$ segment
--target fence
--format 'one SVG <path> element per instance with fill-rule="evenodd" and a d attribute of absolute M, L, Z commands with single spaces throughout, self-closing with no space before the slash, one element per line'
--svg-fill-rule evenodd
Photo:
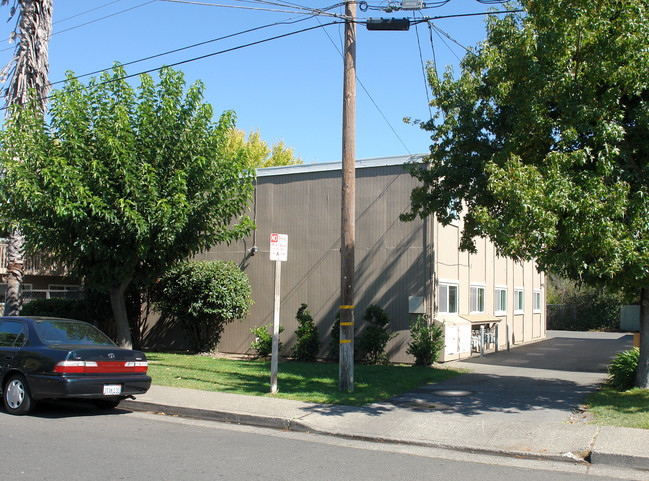
<path fill-rule="evenodd" d="M 547 329 L 554 330 L 586 331 L 591 330 L 620 330 L 620 304 L 609 299 L 597 300 L 591 303 L 567 304 L 547 304 Z"/>

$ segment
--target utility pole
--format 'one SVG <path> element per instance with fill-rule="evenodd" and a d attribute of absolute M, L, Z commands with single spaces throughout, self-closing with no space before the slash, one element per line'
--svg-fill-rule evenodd
<path fill-rule="evenodd" d="M 355 243 L 355 109 L 356 87 L 356 4 L 355 0 L 346 0 L 345 5 L 345 30 L 344 63 L 343 104 L 342 162 L 342 198 L 341 221 L 341 289 L 340 322 L 339 379 L 339 391 L 354 391 L 354 297 Z"/>

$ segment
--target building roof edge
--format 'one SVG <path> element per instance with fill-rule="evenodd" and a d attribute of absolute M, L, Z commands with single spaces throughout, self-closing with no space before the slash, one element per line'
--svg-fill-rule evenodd
<path fill-rule="evenodd" d="M 342 161 L 329 162 L 283 166 L 261 168 L 256 170 L 257 177 L 262 177 L 284 175 L 321 172 L 342 170 Z M 401 165 L 411 162 L 421 162 L 426 154 L 415 154 L 413 155 L 405 155 L 393 156 L 356 160 L 355 165 L 356 169 L 378 167 Z"/>

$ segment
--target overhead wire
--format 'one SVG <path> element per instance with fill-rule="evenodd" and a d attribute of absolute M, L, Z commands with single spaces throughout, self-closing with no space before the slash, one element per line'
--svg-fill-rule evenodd
<path fill-rule="evenodd" d="M 410 151 L 402 139 L 396 131 L 373 97 L 358 76 L 356 75 L 356 80 L 368 97 L 382 117 L 399 141 L 406 150 L 410 156 L 412 155 Z M 338 47 L 326 30 L 323 30 L 336 50 L 337 50 L 340 56 L 344 58 L 344 54 Z M 316 20 L 320 23 L 319 19 Z"/>
<path fill-rule="evenodd" d="M 119 15 L 126 12 L 131 11 L 146 5 L 156 2 L 158 0 L 150 0 L 140 4 L 96 19 L 55 32 L 50 35 L 51 37 L 85 26 Z M 0 50 L 0 53 L 11 50 L 15 49 L 15 45 L 7 48 Z"/>
<path fill-rule="evenodd" d="M 152 0 L 155 1 L 159 1 L 171 3 L 187 4 L 191 5 L 208 6 L 224 8 L 228 8 L 248 10 L 259 11 L 264 11 L 278 13 L 289 13 L 293 14 L 297 13 L 301 13 L 314 15 L 314 14 L 334 17 L 339 18 L 345 18 L 345 16 L 330 13 L 325 10 L 311 9 L 302 6 L 303 12 L 297 11 L 295 10 L 295 6 L 293 10 L 285 10 L 256 7 L 227 4 L 218 4 L 207 2 L 202 2 L 194 0 Z"/>
<path fill-rule="evenodd" d="M 423 56 L 419 34 L 417 22 L 415 25 L 415 29 L 420 60 L 425 90 L 427 100 L 427 104 L 429 112 L 430 117 L 432 118 L 432 114 L 431 103 L 429 92 L 429 86 L 427 80 L 426 71 L 424 63 Z M 417 14 L 413 13 L 413 18 L 415 18 Z"/>
<path fill-rule="evenodd" d="M 65 18 L 57 20 L 53 22 L 53 25 L 67 21 L 84 15 L 91 12 L 99 10 L 107 6 L 124 1 L 122 0 L 114 0 L 112 1 L 96 7 Z"/>
<path fill-rule="evenodd" d="M 121 63 L 122 66 L 128 66 L 169 55 L 183 51 L 213 43 L 245 34 L 264 29 L 279 25 L 288 25 L 297 23 L 308 20 L 314 17 L 307 17 L 291 21 L 289 20 L 263 25 L 204 41 L 152 55 L 127 62 Z M 110 70 L 110 68 L 105 68 L 83 74 L 75 75 L 76 79 L 84 78 L 89 76 L 94 75 Z M 51 85 L 56 85 L 64 82 L 67 80 L 60 80 L 51 83 Z"/>
<path fill-rule="evenodd" d="M 341 22 L 335 21 L 328 22 L 330 23 L 321 24 L 290 32 L 236 46 L 187 59 L 164 65 L 159 67 L 143 70 L 139 72 L 125 75 L 115 78 L 108 79 L 97 83 L 97 85 L 103 85 L 132 78 L 141 75 L 159 71 L 164 68 L 170 68 L 189 63 L 238 50 L 257 45 L 302 33 L 337 24 Z M 38 97 L 37 100 L 47 100 L 53 97 L 49 94 L 48 96 Z M 1 107 L 0 111 L 7 110 L 7 107 Z M 73 76 L 72 78 L 77 78 Z"/>

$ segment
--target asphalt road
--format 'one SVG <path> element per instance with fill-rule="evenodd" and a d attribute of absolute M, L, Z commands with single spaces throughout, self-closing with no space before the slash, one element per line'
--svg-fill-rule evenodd
<path fill-rule="evenodd" d="M 1 479 L 26 481 L 57 480 L 156 480 L 319 480 L 442 480 L 483 481 L 492 479 L 533 481 L 548 480 L 645 479 L 647 473 L 567 463 L 555 463 L 486 456 L 415 447 L 367 443 L 315 435 L 247 427 L 120 410 L 107 414 L 90 407 L 64 403 L 40 404 L 33 416 L 15 417 L 0 411 L 0 449 L 3 461 Z"/>

